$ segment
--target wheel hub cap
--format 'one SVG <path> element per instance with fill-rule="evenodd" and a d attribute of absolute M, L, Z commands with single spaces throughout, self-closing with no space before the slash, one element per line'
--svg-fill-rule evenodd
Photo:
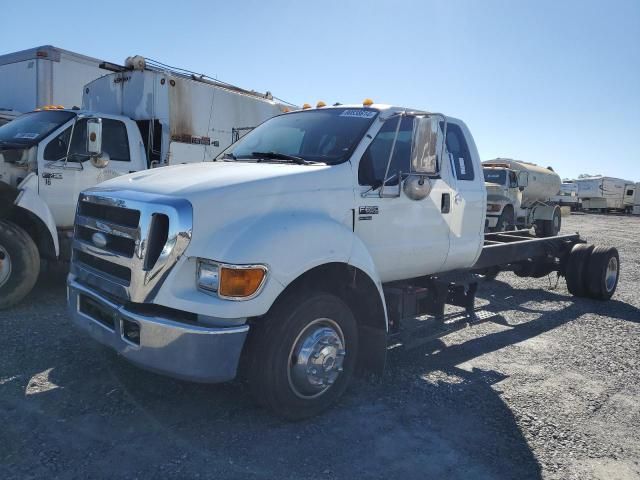
<path fill-rule="evenodd" d="M 8 280 L 11 274 L 11 260 L 8 253 L 5 248 L 0 245 L 0 287 L 4 285 Z"/>
<path fill-rule="evenodd" d="M 608 292 L 612 291 L 616 283 L 618 274 L 618 262 L 615 257 L 611 257 L 608 263 L 606 272 L 605 277 L 605 285 Z"/>
<path fill-rule="evenodd" d="M 327 391 L 335 382 L 341 373 L 345 355 L 344 336 L 339 326 L 332 320 L 324 318 L 316 320 L 307 326 L 300 334 L 294 343 L 289 360 L 289 383 L 295 394 L 303 398 L 310 398 L 318 396 Z"/>

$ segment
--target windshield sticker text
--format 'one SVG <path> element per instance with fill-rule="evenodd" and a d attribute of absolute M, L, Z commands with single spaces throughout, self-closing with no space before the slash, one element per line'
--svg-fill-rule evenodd
<path fill-rule="evenodd" d="M 373 118 L 377 113 L 376 111 L 364 110 L 345 110 L 339 115 L 342 117 L 346 117 L 367 118 Z"/>
<path fill-rule="evenodd" d="M 39 134 L 37 133 L 23 132 L 19 132 L 13 137 L 15 138 L 28 139 L 33 139 L 37 138 Z"/>

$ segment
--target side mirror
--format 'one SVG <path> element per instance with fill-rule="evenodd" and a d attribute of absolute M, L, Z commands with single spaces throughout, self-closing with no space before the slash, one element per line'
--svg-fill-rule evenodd
<path fill-rule="evenodd" d="M 525 187 L 528 186 L 528 172 L 520 171 L 522 172 L 518 172 L 518 177 L 517 179 L 518 183 L 518 188 L 519 186 L 521 190 Z"/>
<path fill-rule="evenodd" d="M 87 120 L 87 151 L 89 155 L 97 157 L 102 154 L 102 120 L 99 118 L 91 118 Z"/>
<path fill-rule="evenodd" d="M 426 117 L 416 117 L 414 123 L 411 156 L 411 173 L 416 173 L 426 175 L 434 175 L 438 173 L 438 155 L 439 119 L 434 117 Z"/>

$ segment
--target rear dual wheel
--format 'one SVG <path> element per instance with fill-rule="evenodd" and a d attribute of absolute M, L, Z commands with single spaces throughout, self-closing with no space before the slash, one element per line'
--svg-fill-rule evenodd
<path fill-rule="evenodd" d="M 571 251 L 567 263 L 565 276 L 568 290 L 572 295 L 580 297 L 587 297 L 600 300 L 608 300 L 615 292 L 619 277 L 619 255 L 617 249 L 610 247 L 596 247 L 584 244 L 576 244 Z"/>

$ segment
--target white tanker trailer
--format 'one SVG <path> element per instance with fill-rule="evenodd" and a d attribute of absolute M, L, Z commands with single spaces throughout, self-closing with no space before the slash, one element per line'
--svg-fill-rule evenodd
<path fill-rule="evenodd" d="M 550 167 L 546 168 L 527 162 L 510 159 L 497 158 L 483 162 L 483 168 L 487 193 L 487 229 L 491 231 L 501 231 L 534 228 L 537 236 L 556 236 L 560 230 L 561 224 L 560 208 L 556 205 L 551 204 L 550 200 L 560 192 L 561 179 Z"/>

